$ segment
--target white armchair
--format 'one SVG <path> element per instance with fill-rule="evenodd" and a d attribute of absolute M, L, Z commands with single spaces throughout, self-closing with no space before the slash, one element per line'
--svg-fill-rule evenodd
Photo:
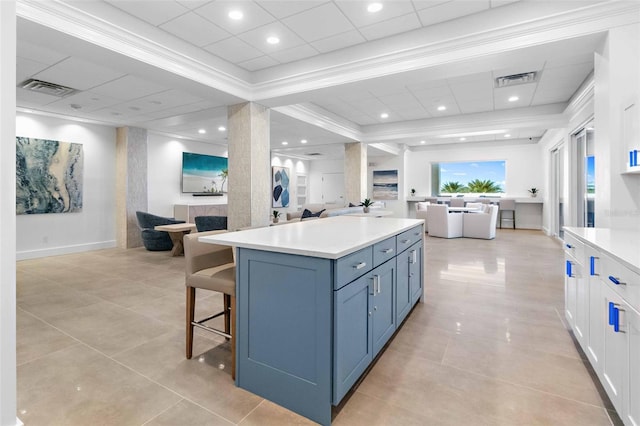
<path fill-rule="evenodd" d="M 427 209 L 430 204 L 430 202 L 417 202 L 416 205 L 416 218 L 419 219 L 423 219 L 425 222 L 425 232 L 428 232 Z"/>
<path fill-rule="evenodd" d="M 487 205 L 487 211 L 484 213 L 465 213 L 463 220 L 463 237 L 485 239 L 494 239 L 496 235 L 496 229 L 499 206 L 491 205 Z"/>
<path fill-rule="evenodd" d="M 428 214 L 427 218 L 429 235 L 433 237 L 448 238 L 455 238 L 462 237 L 463 233 L 463 213 L 448 213 L 448 205 L 432 204 L 427 207 Z"/>

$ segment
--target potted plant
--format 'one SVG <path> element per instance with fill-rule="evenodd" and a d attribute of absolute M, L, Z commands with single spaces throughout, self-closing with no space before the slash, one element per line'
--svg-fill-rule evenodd
<path fill-rule="evenodd" d="M 273 216 L 273 223 L 278 223 L 279 221 L 280 215 L 281 215 L 279 211 L 277 210 L 273 210 L 272 214 Z"/>
<path fill-rule="evenodd" d="M 528 191 L 531 195 L 531 197 L 536 197 L 538 193 L 538 189 L 534 187 L 532 189 L 531 187 Z"/>
<path fill-rule="evenodd" d="M 364 213 L 369 213 L 370 209 L 370 207 L 373 203 L 370 198 L 366 198 L 362 203 Z"/>
<path fill-rule="evenodd" d="M 411 196 L 415 196 L 416 191 L 413 187 L 411 190 Z"/>

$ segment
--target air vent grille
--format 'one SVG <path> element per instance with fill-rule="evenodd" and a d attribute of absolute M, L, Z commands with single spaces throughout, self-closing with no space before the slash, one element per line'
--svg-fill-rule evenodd
<path fill-rule="evenodd" d="M 64 97 L 74 93 L 78 92 L 78 90 L 64 86 L 53 83 L 48 82 L 35 79 L 29 79 L 17 86 L 25 89 L 36 92 L 59 97 Z"/>
<path fill-rule="evenodd" d="M 531 83 L 536 82 L 539 77 L 540 72 L 538 71 L 529 72 L 516 74 L 498 77 L 495 80 L 495 87 L 498 88 L 518 85 Z"/>
<path fill-rule="evenodd" d="M 322 154 L 318 152 L 310 152 L 312 153 L 308 153 L 305 155 L 312 156 L 321 156 Z"/>

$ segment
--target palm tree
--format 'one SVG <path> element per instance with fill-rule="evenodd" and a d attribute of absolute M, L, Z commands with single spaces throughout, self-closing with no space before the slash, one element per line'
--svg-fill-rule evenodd
<path fill-rule="evenodd" d="M 449 182 L 445 183 L 442 187 L 441 192 L 446 193 L 455 193 L 466 192 L 469 190 L 465 186 L 460 183 L 456 181 L 454 182 Z"/>
<path fill-rule="evenodd" d="M 469 192 L 476 193 L 493 193 L 502 192 L 502 188 L 494 182 L 490 180 L 486 180 L 474 179 L 468 183 Z"/>
<path fill-rule="evenodd" d="M 222 169 L 220 174 L 218 176 L 222 178 L 222 180 L 220 192 L 224 192 L 224 184 L 225 184 L 228 177 L 228 168 L 224 168 L 226 169 Z"/>

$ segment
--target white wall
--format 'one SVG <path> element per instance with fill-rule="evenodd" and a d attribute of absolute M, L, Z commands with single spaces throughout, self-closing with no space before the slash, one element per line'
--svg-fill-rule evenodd
<path fill-rule="evenodd" d="M 327 160 L 314 160 L 309 162 L 309 198 L 308 203 L 323 203 L 322 196 L 322 175 L 326 173 L 344 173 L 344 159 L 329 159 Z"/>
<path fill-rule="evenodd" d="M 55 140 L 83 144 L 84 159 L 83 196 L 83 207 L 81 212 L 48 214 L 20 215 L 16 216 L 16 225 L 17 239 L 16 244 L 17 258 L 22 259 L 91 250 L 115 246 L 115 128 L 76 122 L 50 117 L 31 114 L 17 113 L 16 118 L 16 136 Z"/>
<path fill-rule="evenodd" d="M 155 133 L 148 133 L 148 163 L 147 167 L 148 179 L 148 211 L 159 216 L 174 217 L 173 204 L 227 204 L 227 196 L 195 197 L 191 194 L 183 194 L 181 185 L 182 163 L 182 152 L 228 157 L 227 147 L 197 141 L 179 140 Z M 228 181 L 225 185 L 225 191 L 229 190 Z"/>
<path fill-rule="evenodd" d="M 431 195 L 431 163 L 440 162 L 463 161 L 506 161 L 506 183 L 504 196 L 513 197 L 529 197 L 528 189 L 533 187 L 542 188 L 545 172 L 542 168 L 542 163 L 540 149 L 537 144 L 505 146 L 487 145 L 483 146 L 471 145 L 457 146 L 457 144 L 450 147 L 444 146 L 437 146 L 417 149 L 406 153 L 407 157 L 407 179 L 405 188 L 415 188 L 417 195 Z"/>

